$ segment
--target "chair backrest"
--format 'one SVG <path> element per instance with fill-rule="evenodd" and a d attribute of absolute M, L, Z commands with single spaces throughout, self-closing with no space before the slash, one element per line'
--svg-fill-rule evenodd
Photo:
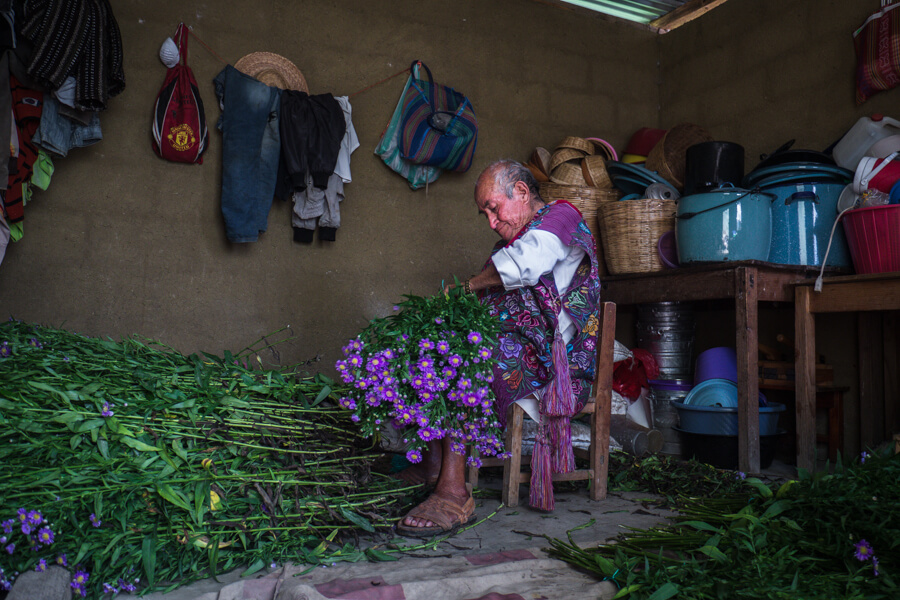
<path fill-rule="evenodd" d="M 596 354 L 595 377 L 591 401 L 596 405 L 594 409 L 602 409 L 611 405 L 612 381 L 615 340 L 616 305 L 612 302 L 601 302 L 599 316 L 599 330 L 597 339 Z"/>

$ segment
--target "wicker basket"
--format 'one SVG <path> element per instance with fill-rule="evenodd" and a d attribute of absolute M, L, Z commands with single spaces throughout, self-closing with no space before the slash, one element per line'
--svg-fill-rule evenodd
<path fill-rule="evenodd" d="M 676 203 L 672 200 L 641 199 L 601 204 L 599 208 L 599 223 L 607 267 L 610 274 L 640 273 L 660 271 L 666 268 L 660 259 L 657 246 L 659 238 L 668 231 L 674 230 L 675 224 Z"/>
<path fill-rule="evenodd" d="M 543 200 L 547 202 L 560 199 L 568 202 L 578 208 L 592 233 L 597 244 L 598 268 L 601 276 L 607 274 L 606 264 L 600 230 L 598 223 L 598 211 L 601 204 L 614 203 L 622 196 L 618 190 L 607 190 L 584 186 L 562 185 L 551 183 L 541 183 L 540 188 L 540 193 Z"/>
<path fill-rule="evenodd" d="M 683 191 L 684 185 L 686 154 L 687 149 L 696 144 L 713 140 L 712 136 L 703 128 L 697 125 L 689 123 L 682 123 L 668 130 L 662 138 L 653 148 L 648 155 L 645 164 L 646 168 L 656 172 L 680 191 Z"/>

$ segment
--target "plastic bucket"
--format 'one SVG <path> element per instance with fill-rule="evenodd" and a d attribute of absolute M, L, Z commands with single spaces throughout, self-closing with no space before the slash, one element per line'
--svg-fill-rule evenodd
<path fill-rule="evenodd" d="M 900 178 L 900 162 L 895 159 L 882 159 L 871 157 L 864 157 L 859 163 L 854 174 L 853 189 L 860 194 L 868 189 L 876 189 L 889 194 L 892 187 Z"/>
<path fill-rule="evenodd" d="M 715 406 L 694 406 L 677 402 L 674 405 L 679 415 L 679 428 L 683 431 L 716 435 L 738 435 L 738 408 Z M 777 429 L 779 414 L 786 410 L 786 405 L 773 402 L 770 406 L 759 407 L 759 435 L 770 435 L 775 433 Z"/>
<path fill-rule="evenodd" d="M 885 206 L 866 207 L 850 210 L 842 218 L 842 224 L 848 242 L 854 268 L 858 274 L 900 271 L 900 205 L 883 205 Z"/>

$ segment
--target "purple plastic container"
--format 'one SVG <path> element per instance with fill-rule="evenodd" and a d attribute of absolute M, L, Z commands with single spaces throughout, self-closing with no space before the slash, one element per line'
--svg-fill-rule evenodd
<path fill-rule="evenodd" d="M 714 347 L 701 352 L 696 359 L 694 375 L 694 386 L 711 379 L 724 379 L 737 383 L 737 361 L 735 348 L 730 347 Z M 762 407 L 767 405 L 767 400 L 764 394 L 760 390 L 759 395 L 759 403 Z"/>

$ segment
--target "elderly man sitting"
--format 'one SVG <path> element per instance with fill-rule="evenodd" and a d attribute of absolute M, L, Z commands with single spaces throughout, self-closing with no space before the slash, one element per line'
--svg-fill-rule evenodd
<path fill-rule="evenodd" d="M 505 424 L 508 406 L 517 401 L 540 426 L 532 461 L 531 506 L 545 510 L 553 510 L 551 473 L 574 470 L 570 418 L 585 405 L 591 391 L 599 320 L 600 286 L 594 240 L 578 209 L 563 200 L 545 203 L 529 170 L 515 161 L 503 160 L 491 164 L 478 178 L 474 195 L 479 212 L 487 218 L 488 224 L 501 238 L 481 272 L 463 283 L 466 293 L 477 293 L 501 322 L 501 334 L 493 355 L 497 360 L 492 384 L 499 420 Z M 437 483 L 432 495 L 408 514 L 397 528 L 406 535 L 429 535 L 454 530 L 474 518 L 474 502 L 465 483 L 465 457 L 450 450 L 449 439 L 431 442 L 422 463 L 407 468 L 400 476 L 409 481 Z"/>

